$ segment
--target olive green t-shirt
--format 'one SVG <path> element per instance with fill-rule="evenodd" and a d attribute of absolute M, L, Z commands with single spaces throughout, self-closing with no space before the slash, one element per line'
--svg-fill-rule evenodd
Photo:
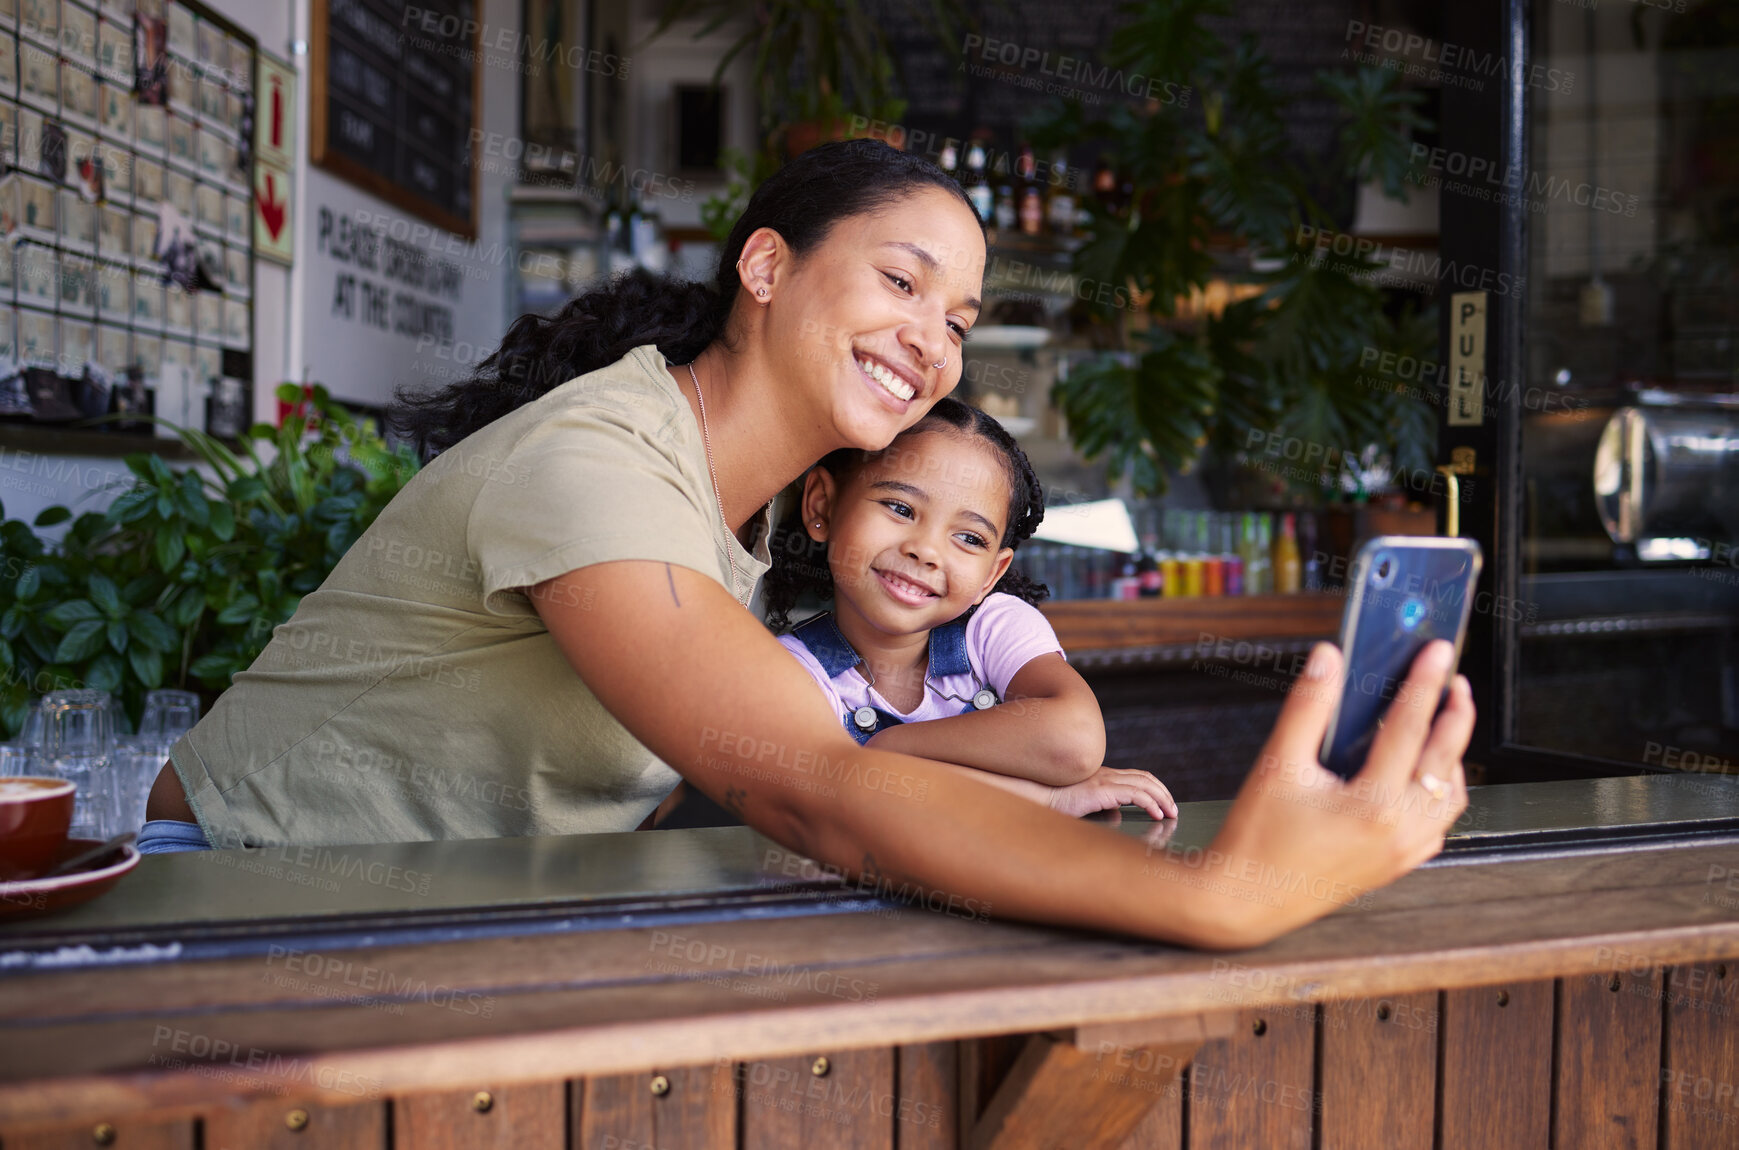
<path fill-rule="evenodd" d="M 736 559 L 738 601 L 748 603 L 768 565 L 768 518 L 763 512 L 753 555 L 721 523 L 697 420 L 650 344 L 603 368 L 568 382 L 462 440 L 426 465 L 391 502 L 200 723 L 172 748 L 172 760 L 202 828 L 215 845 L 340 844 L 632 830 L 681 779 L 609 715 L 564 658 L 522 589 L 581 567 L 616 560 L 654 560 L 690 568 L 729 585 L 728 547 Z"/>

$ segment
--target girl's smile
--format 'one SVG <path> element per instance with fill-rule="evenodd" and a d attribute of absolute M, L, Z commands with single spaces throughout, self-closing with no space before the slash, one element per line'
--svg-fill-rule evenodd
<path fill-rule="evenodd" d="M 808 521 L 823 523 L 835 592 L 835 615 L 842 632 L 864 656 L 899 637 L 918 636 L 959 617 L 984 598 L 1006 570 L 1013 552 L 999 545 L 1005 533 L 1010 497 L 1008 474 L 990 443 L 946 430 L 909 435 L 838 483 L 824 468 L 813 471 L 805 497 Z"/>

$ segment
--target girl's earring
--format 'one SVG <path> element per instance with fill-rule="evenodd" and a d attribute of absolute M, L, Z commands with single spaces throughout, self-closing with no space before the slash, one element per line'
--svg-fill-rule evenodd
<path fill-rule="evenodd" d="M 768 293 L 768 288 L 762 287 L 757 290 L 757 296 L 763 300 L 767 299 Z"/>

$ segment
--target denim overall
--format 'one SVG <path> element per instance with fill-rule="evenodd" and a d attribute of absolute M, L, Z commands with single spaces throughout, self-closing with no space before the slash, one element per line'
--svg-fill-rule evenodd
<path fill-rule="evenodd" d="M 818 662 L 830 680 L 858 664 L 861 659 L 838 628 L 829 611 L 825 612 L 795 628 L 791 632 Z M 927 690 L 931 676 L 942 677 L 973 673 L 967 653 L 965 620 L 958 620 L 931 630 L 928 642 Z M 842 714 L 844 727 L 861 746 L 880 730 L 905 722 L 900 717 L 877 707 L 865 706 Z M 981 686 L 961 710 L 962 714 L 990 708 L 1000 701 L 988 686 Z M 943 695 L 957 702 L 963 702 L 955 696 Z"/>

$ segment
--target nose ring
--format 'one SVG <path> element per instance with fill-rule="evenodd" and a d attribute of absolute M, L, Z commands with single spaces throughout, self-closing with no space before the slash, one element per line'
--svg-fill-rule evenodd
<path fill-rule="evenodd" d="M 942 361 L 929 365 L 936 370 L 940 370 L 945 367 L 948 361 L 947 361 L 946 357 Z"/>

